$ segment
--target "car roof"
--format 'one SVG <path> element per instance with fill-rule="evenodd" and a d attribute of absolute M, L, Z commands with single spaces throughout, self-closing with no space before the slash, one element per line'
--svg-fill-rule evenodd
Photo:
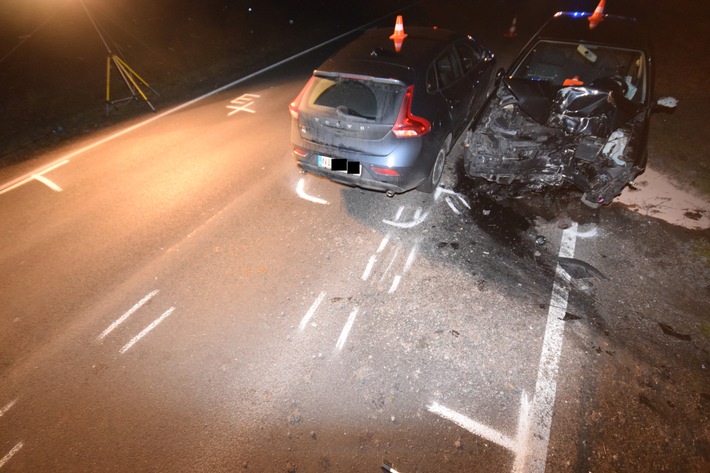
<path fill-rule="evenodd" d="M 395 50 L 394 42 L 390 37 L 393 32 L 392 28 L 380 28 L 369 30 L 336 53 L 319 67 L 315 72 L 355 74 L 359 75 L 400 80 L 406 83 L 412 83 L 414 79 L 414 71 L 426 68 L 441 52 L 444 47 L 458 39 L 468 38 L 464 34 L 449 30 L 432 27 L 408 27 L 404 29 L 407 35 L 399 52 Z"/>
<path fill-rule="evenodd" d="M 535 40 L 542 39 L 556 40 L 596 44 L 648 51 L 650 47 L 646 34 L 640 24 L 635 18 L 606 14 L 594 29 L 589 27 L 589 13 L 571 12 L 559 12 L 547 21 L 534 37 Z"/>

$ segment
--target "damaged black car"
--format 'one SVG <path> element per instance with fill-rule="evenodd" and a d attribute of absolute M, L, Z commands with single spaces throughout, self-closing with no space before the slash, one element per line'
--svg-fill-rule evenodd
<path fill-rule="evenodd" d="M 499 85 L 480 117 L 466 136 L 464 162 L 466 175 L 537 192 L 552 187 L 576 186 L 582 193 L 582 202 L 594 208 L 610 202 L 646 168 L 650 114 L 656 109 L 675 106 L 675 100 L 669 97 L 653 103 L 653 65 L 650 46 L 638 22 L 634 18 L 606 15 L 593 19 L 589 13 L 560 12 L 548 21 L 525 47 L 506 75 L 502 73 Z"/>

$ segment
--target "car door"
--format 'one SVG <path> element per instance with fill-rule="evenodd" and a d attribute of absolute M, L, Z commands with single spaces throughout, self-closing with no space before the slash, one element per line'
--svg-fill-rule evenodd
<path fill-rule="evenodd" d="M 485 74 L 481 65 L 483 61 L 483 51 L 475 43 L 465 40 L 456 43 L 436 60 L 436 69 L 439 80 L 440 92 L 447 102 L 452 122 L 452 132 L 455 139 L 464 130 L 480 106 L 485 94 Z"/>
<path fill-rule="evenodd" d="M 478 45 L 469 41 L 456 43 L 455 48 L 459 62 L 460 62 L 463 75 L 463 80 L 468 88 L 466 124 L 471 121 L 485 100 L 487 93 L 488 74 L 490 73 L 490 68 L 486 67 L 485 60 L 485 51 Z"/>
<path fill-rule="evenodd" d="M 470 94 L 468 81 L 462 80 L 463 76 L 457 53 L 455 47 L 449 47 L 445 52 L 436 59 L 434 66 L 438 88 L 437 92 L 443 99 L 446 105 L 450 121 L 450 131 L 456 139 L 465 126 L 468 113 L 468 107 L 470 100 Z"/>

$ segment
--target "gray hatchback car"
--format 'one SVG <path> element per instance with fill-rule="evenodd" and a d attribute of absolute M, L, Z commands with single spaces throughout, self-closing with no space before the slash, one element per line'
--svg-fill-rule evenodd
<path fill-rule="evenodd" d="M 394 31 L 385 28 L 369 30 L 334 55 L 319 67 L 289 108 L 292 117 L 291 138 L 294 155 L 301 169 L 346 185 L 387 192 L 389 196 L 416 188 L 425 192 L 433 192 L 439 183 L 447 154 L 462 132 L 466 129 L 493 89 L 496 57 L 470 36 L 448 30 L 429 27 L 410 27 L 405 33 L 400 22 Z"/>

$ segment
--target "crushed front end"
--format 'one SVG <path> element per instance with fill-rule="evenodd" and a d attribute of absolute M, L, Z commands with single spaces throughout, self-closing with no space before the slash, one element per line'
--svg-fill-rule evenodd
<path fill-rule="evenodd" d="M 470 177 L 478 177 L 502 184 L 519 184 L 523 189 L 538 191 L 550 186 L 559 187 L 571 184 L 583 191 L 582 201 L 592 206 L 610 203 L 645 168 L 646 154 L 646 114 L 643 106 L 626 99 L 620 83 L 608 77 L 588 84 L 553 87 L 548 82 L 524 79 L 504 78 L 475 127 L 466 137 L 464 160 L 466 172 Z"/>

